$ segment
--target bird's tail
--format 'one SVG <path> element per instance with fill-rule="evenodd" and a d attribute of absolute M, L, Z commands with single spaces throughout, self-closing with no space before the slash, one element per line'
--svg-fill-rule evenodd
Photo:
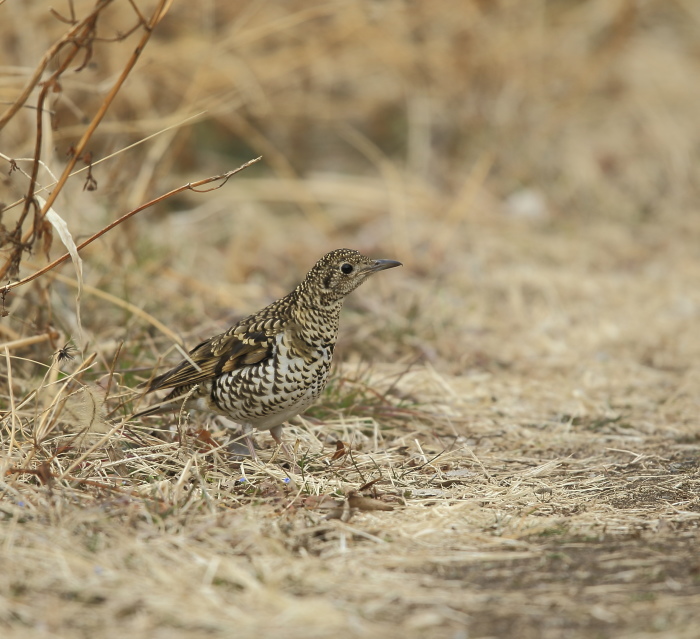
<path fill-rule="evenodd" d="M 132 414 L 130 418 L 140 418 L 146 416 L 153 415 L 161 412 L 165 409 L 158 404 L 156 405 Z"/>

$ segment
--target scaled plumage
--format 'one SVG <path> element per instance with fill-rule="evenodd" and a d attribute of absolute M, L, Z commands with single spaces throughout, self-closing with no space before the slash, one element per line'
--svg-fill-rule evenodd
<path fill-rule="evenodd" d="M 402 265 L 394 260 L 373 260 L 351 249 L 338 249 L 327 254 L 316 263 L 303 280 L 292 292 L 258 312 L 243 319 L 223 333 L 206 340 L 190 351 L 188 358 L 172 369 L 150 381 L 147 392 L 163 389 L 174 389 L 156 409 L 148 409 L 138 415 L 147 414 L 186 398 L 188 407 L 212 411 L 228 417 L 242 425 L 247 433 L 252 427 L 269 431 L 279 445 L 282 423 L 302 412 L 314 402 L 326 385 L 338 332 L 339 318 L 344 298 L 373 273 Z"/>

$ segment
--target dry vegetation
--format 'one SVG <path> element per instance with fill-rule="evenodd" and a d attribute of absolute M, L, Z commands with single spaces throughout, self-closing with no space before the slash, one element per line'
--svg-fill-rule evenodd
<path fill-rule="evenodd" d="M 700 221 L 697 203 L 700 192 L 700 5 L 692 0 L 426 1 L 174 1 L 148 38 L 144 24 L 156 11 L 156 2 L 60 2 L 53 15 L 44 2 L 8 0 L 0 4 L 2 213 L 0 258 L 4 282 L 27 276 L 65 251 L 57 230 L 23 197 L 55 191 L 54 211 L 79 243 L 138 205 L 186 183 L 224 173 L 261 154 L 264 159 L 206 194 L 185 190 L 121 224 L 81 251 L 84 273 L 79 308 L 76 271 L 70 262 L 6 293 L 0 334 L 0 633 L 4 637 L 347 637 L 692 638 L 700 626 L 700 430 Z M 130 419 L 140 399 L 135 390 L 155 366 L 179 358 L 175 343 L 189 346 L 288 291 L 318 256 L 341 245 L 404 261 L 405 268 L 367 284 L 346 303 L 335 375 L 321 402 L 284 432 L 296 447 L 301 473 L 274 459 L 268 434 L 257 435 L 265 465 L 240 460 L 233 431 L 203 414 Z M 72 27 L 96 9 L 96 27 L 52 50 Z M 73 159 L 81 172 L 51 187 Z"/>

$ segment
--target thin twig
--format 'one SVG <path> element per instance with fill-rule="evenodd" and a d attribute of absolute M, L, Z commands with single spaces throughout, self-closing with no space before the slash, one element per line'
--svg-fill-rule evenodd
<path fill-rule="evenodd" d="M 83 287 L 84 292 L 107 301 L 116 306 L 125 310 L 148 323 L 165 335 L 176 344 L 182 344 L 182 338 L 176 334 L 156 318 L 139 307 L 116 296 L 93 286 L 84 284 Z M 69 286 L 77 288 L 78 284 L 77 280 L 57 273 L 53 273 L 49 276 Z"/>
<path fill-rule="evenodd" d="M 207 111 L 200 111 L 148 135 L 140 139 L 133 143 L 119 149 L 112 153 L 92 162 L 90 165 L 82 167 L 73 171 L 69 177 L 73 177 L 138 146 L 156 137 L 173 129 L 181 127 L 189 122 L 205 115 Z M 58 179 L 53 175 L 50 169 L 44 162 L 40 160 L 40 165 L 53 177 L 53 182 L 48 183 L 34 191 L 35 195 L 39 194 L 52 188 L 58 183 Z M 21 198 L 0 208 L 0 214 L 22 204 L 25 198 Z M 33 158 L 10 158 L 0 152 L 0 157 L 10 163 L 24 161 L 33 161 Z M 18 166 L 17 168 L 25 177 L 30 178 L 31 176 Z"/>
<path fill-rule="evenodd" d="M 199 193 L 208 192 L 220 188 L 234 175 L 260 160 L 261 156 L 245 163 L 236 169 L 221 175 L 214 176 L 192 183 L 187 183 L 140 206 L 111 223 L 96 233 L 76 247 L 79 251 L 106 233 L 136 214 L 174 195 L 187 190 L 192 190 Z M 6 285 L 0 290 L 0 294 L 5 294 L 9 291 L 30 282 L 64 262 L 70 258 L 70 254 L 66 253 L 38 271 L 20 280 Z M 202 190 L 196 188 L 217 181 L 223 181 L 215 187 Z"/>
<path fill-rule="evenodd" d="M 54 190 L 49 193 L 46 201 L 41 210 L 35 217 L 31 229 L 26 232 L 22 238 L 20 248 L 28 242 L 39 229 L 39 225 L 63 188 L 79 158 L 81 158 L 88 143 L 140 56 L 152 34 L 155 27 L 164 16 L 171 3 L 170 0 L 161 0 L 145 27 L 145 32 L 126 64 L 119 77 L 101 104 L 99 109 L 80 140 L 76 145 L 70 158 Z M 0 269 L 0 280 L 4 278 L 15 262 L 15 257 L 11 255 Z M 34 198 L 27 197 L 27 207 Z M 33 172 L 32 187 L 36 177 Z M 42 115 L 40 109 L 38 118 Z"/>
<path fill-rule="evenodd" d="M 31 77 L 26 84 L 20 95 L 5 112 L 0 117 L 0 131 L 6 125 L 23 106 L 33 90 L 39 82 L 44 71 L 49 64 L 64 46 L 71 44 L 79 51 L 80 46 L 76 44 L 76 40 L 81 40 L 76 35 L 84 26 L 94 20 L 101 11 L 105 9 L 112 0 L 103 2 L 99 2 L 94 10 L 80 22 L 67 32 L 60 40 L 47 50 Z"/>
<path fill-rule="evenodd" d="M 50 205 L 39 211 L 34 198 L 34 194 L 38 172 L 41 161 L 41 153 L 44 123 L 44 102 L 49 94 L 54 90 L 60 77 L 69 67 L 81 49 L 86 48 L 89 57 L 91 49 L 90 40 L 94 35 L 99 14 L 99 10 L 95 10 L 80 26 L 80 31 L 68 40 L 63 40 L 63 44 L 71 44 L 72 48 L 64 57 L 58 66 L 46 81 L 42 83 L 38 98 L 36 110 L 36 129 L 35 144 L 31 172 L 27 192 L 24 198 L 24 206 L 10 238 L 14 247 L 0 271 L 0 279 L 4 278 L 7 273 L 19 268 L 22 252 L 30 248 L 34 242 L 42 234 L 42 226 L 41 222 L 46 212 L 50 209 Z M 34 219 L 30 230 L 22 236 L 22 227 L 31 207 L 35 208 Z M 97 4 L 103 9 L 111 0 L 105 0 Z M 53 192 L 49 197 L 52 203 L 58 194 Z M 73 159 L 73 165 L 77 160 L 77 155 Z"/>
<path fill-rule="evenodd" d="M 9 393 L 11 420 L 11 425 L 10 440 L 7 455 L 7 459 L 11 459 L 12 449 L 15 443 L 16 425 L 16 421 L 17 417 L 16 412 L 14 397 L 11 362 L 9 352 L 9 350 L 6 345 L 4 349 L 7 366 L 8 393 Z"/>
<path fill-rule="evenodd" d="M 3 348 L 7 350 L 20 348 L 32 345 L 46 341 L 49 341 L 58 337 L 58 333 L 54 332 L 49 332 L 38 335 L 17 339 L 0 344 L 0 348 Z"/>

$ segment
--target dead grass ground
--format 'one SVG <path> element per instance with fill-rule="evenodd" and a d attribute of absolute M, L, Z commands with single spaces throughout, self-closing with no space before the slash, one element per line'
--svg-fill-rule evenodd
<path fill-rule="evenodd" d="M 698 153 L 698 9 L 693 2 L 445 2 L 330 2 L 174 3 L 90 144 L 95 160 L 173 124 L 179 126 L 93 169 L 98 190 L 83 191 L 82 176 L 69 180 L 54 206 L 79 241 L 141 202 L 180 184 L 228 170 L 260 153 L 265 159 L 216 192 L 181 195 L 123 225 L 83 251 L 82 339 L 76 323 L 75 275 L 68 265 L 8 294 L 0 344 L 0 628 L 4 637 L 353 637 L 692 638 L 700 623 L 700 440 L 697 417 L 700 400 Z M 345 245 L 404 262 L 405 268 L 367 283 L 346 304 L 335 375 L 322 401 L 285 431 L 297 445 L 300 474 L 273 459 L 268 435 L 258 436 L 265 465 L 242 462 L 227 451 L 233 433 L 207 417 L 130 420 L 135 388 L 160 360 L 175 360 L 174 338 L 190 345 L 288 291 L 323 251 Z M 42 158 L 56 174 L 135 45 L 96 40 L 87 69 L 63 75 L 44 134 Z M 5 60 L 0 100 L 11 105 L 46 49 L 68 29 L 37 3 L 4 3 L 0 31 Z M 35 113 L 24 108 L 3 128 L 0 152 L 8 158 L 34 157 Z M 99 25 L 99 37 L 126 31 L 135 18 L 128 4 L 114 2 Z M 16 171 L 3 180 L 5 206 L 23 195 L 29 182 Z M 21 264 L 24 275 L 43 262 L 39 245 Z M 71 337 L 79 350 L 60 363 L 54 354 Z M 7 207 L 1 221 L 10 232 L 20 207 Z"/>

